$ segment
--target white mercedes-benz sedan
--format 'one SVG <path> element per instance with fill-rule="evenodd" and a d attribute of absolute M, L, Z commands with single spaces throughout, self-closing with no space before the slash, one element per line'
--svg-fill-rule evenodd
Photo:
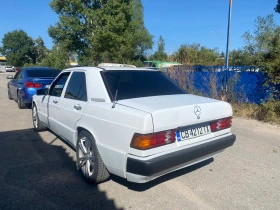
<path fill-rule="evenodd" d="M 33 122 L 35 130 L 40 131 L 48 128 L 73 146 L 76 150 L 77 166 L 84 178 L 88 181 L 94 183 L 102 182 L 108 179 L 111 173 L 137 183 L 144 183 L 171 172 L 197 163 L 210 158 L 233 144 L 236 138 L 231 132 L 232 118 L 232 109 L 229 103 L 189 94 L 173 82 L 161 71 L 128 67 L 104 67 L 77 67 L 64 70 L 58 75 L 49 88 L 37 90 L 37 94 L 33 96 L 32 109 Z"/>

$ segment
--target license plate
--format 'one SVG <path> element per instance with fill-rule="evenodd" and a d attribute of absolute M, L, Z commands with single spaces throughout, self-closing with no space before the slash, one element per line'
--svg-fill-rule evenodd
<path fill-rule="evenodd" d="M 211 132 L 210 126 L 208 125 L 203 126 L 195 127 L 180 131 L 177 131 L 177 140 L 180 141 L 188 140 L 189 139 L 194 138 L 208 134 Z"/>
<path fill-rule="evenodd" d="M 55 88 L 63 88 L 63 85 L 56 85 Z M 44 87 L 49 88 L 50 88 L 50 85 L 47 85 Z"/>

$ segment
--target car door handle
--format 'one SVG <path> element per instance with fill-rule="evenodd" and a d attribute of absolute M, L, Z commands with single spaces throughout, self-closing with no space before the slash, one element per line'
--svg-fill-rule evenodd
<path fill-rule="evenodd" d="M 73 106 L 75 107 L 74 108 L 77 110 L 81 110 L 83 108 L 78 104 Z"/>
<path fill-rule="evenodd" d="M 53 99 L 53 103 L 57 104 L 59 102 L 55 99 Z"/>

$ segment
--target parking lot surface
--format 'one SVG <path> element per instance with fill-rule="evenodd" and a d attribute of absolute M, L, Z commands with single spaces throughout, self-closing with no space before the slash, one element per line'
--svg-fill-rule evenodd
<path fill-rule="evenodd" d="M 108 181 L 97 186 L 88 184 L 84 181 L 77 170 L 75 163 L 75 151 L 55 135 L 48 131 L 37 133 L 33 130 L 31 115 L 31 109 L 19 110 L 15 101 L 10 101 L 7 96 L 7 73 L 0 73 L 0 156 L 1 160 L 0 169 L 0 209 L 280 209 L 280 128 L 276 126 L 262 123 L 252 120 L 234 118 L 232 131 L 238 138 L 233 146 L 211 159 L 199 164 L 166 175 L 146 184 L 133 184 L 115 176 Z"/>

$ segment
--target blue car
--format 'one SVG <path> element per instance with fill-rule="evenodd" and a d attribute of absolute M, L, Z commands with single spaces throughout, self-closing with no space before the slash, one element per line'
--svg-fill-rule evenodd
<path fill-rule="evenodd" d="M 30 106 L 32 102 L 32 96 L 36 93 L 37 89 L 43 88 L 47 88 L 61 71 L 58 69 L 43 67 L 30 67 L 26 68 L 23 68 L 16 73 L 14 77 L 10 76 L 7 77 L 12 80 L 8 82 L 7 86 L 8 88 L 8 99 L 17 101 L 18 105 L 19 108 L 22 109 L 26 108 Z"/>

